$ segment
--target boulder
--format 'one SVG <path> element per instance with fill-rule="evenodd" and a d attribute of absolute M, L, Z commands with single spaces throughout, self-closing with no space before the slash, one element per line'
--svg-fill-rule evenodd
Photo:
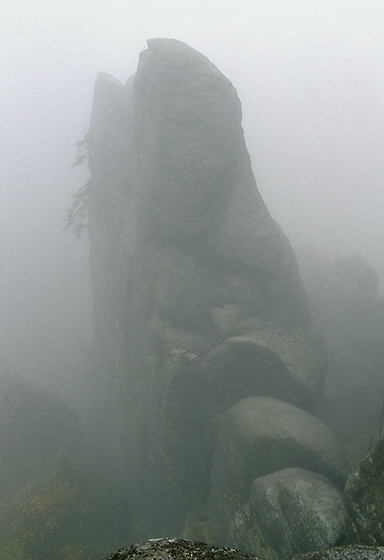
<path fill-rule="evenodd" d="M 320 394 L 322 393 L 323 378 L 315 373 L 321 369 L 325 370 L 324 353 L 321 352 L 321 345 L 316 345 L 312 335 L 284 336 L 270 325 L 268 327 L 259 325 L 259 329 L 227 338 L 207 354 L 204 360 L 204 367 L 206 371 L 206 390 L 207 408 L 216 414 L 223 413 L 239 400 L 252 395 L 269 396 L 283 400 L 304 409 L 313 410 Z M 240 333 L 247 326 L 254 328 L 249 317 L 243 319 L 243 325 L 241 325 L 240 309 L 230 309 L 215 311 L 217 323 L 229 322 L 229 315 L 237 315 L 239 320 L 238 326 Z"/>
<path fill-rule="evenodd" d="M 344 492 L 344 497 L 351 521 L 350 532 L 348 538 L 350 542 L 357 542 L 361 544 L 377 546 L 384 546 L 384 431 L 381 432 L 375 443 L 359 466 L 358 470 L 349 477 Z"/>
<path fill-rule="evenodd" d="M 210 521 L 220 543 L 224 539 L 228 529 L 228 525 L 234 514 L 249 499 L 251 484 L 256 478 L 292 467 L 298 467 L 324 475 L 342 491 L 349 472 L 349 465 L 345 454 L 334 434 L 324 423 L 308 413 L 294 406 L 279 400 L 267 397 L 249 397 L 235 404 L 226 414 L 219 430 L 212 465 L 210 499 Z"/>
<path fill-rule="evenodd" d="M 341 492 L 326 478 L 322 475 L 298 468 L 291 468 L 258 478 L 252 483 L 250 497 L 251 525 L 255 524 L 269 547 L 275 550 L 280 558 L 288 558 L 293 555 L 312 551 L 329 549 L 343 542 L 345 537 L 347 525 L 347 514 Z"/>

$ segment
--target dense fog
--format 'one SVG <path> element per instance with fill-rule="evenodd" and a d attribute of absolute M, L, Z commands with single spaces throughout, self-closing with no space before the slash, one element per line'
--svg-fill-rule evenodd
<path fill-rule="evenodd" d="M 229 2 L 192 0 L 94 1 L 3 0 L 0 4 L 1 95 L 0 116 L 0 342 L 3 379 L 0 395 L 27 394 L 28 385 L 14 389 L 10 377 L 39 384 L 79 410 L 85 402 L 82 389 L 92 376 L 89 367 L 92 344 L 93 309 L 88 260 L 89 243 L 86 229 L 79 240 L 64 224 L 72 195 L 84 184 L 90 174 L 86 166 L 72 166 L 77 156 L 76 143 L 88 132 L 94 84 L 99 72 L 106 72 L 124 83 L 136 69 L 140 51 L 146 48 L 146 39 L 159 37 L 179 39 L 207 56 L 235 86 L 242 104 L 245 137 L 258 188 L 272 216 L 287 235 L 303 269 L 303 278 L 314 291 L 313 308 L 332 357 L 340 347 L 332 347 L 333 334 L 349 325 L 348 320 L 332 314 L 332 287 L 319 287 L 317 273 L 311 273 L 312 255 L 325 276 L 334 260 L 354 255 L 377 272 L 381 297 L 384 266 L 382 255 L 384 190 L 384 40 L 382 32 L 383 6 L 379 1 L 359 2 L 292 2 L 238 0 Z M 369 316 L 366 327 L 381 332 L 381 318 Z M 39 408 L 46 397 L 53 409 L 48 392 L 37 396 L 31 408 Z M 79 420 L 76 416 L 68 428 L 68 442 L 77 430 Z M 26 481 L 22 472 L 9 483 L 13 490 Z M 351 389 L 344 399 L 353 407 L 358 389 Z M 382 366 L 372 359 L 373 379 Z M 377 409 L 382 401 L 381 387 L 375 401 Z M 334 381 L 329 394 L 338 390 L 338 381 Z M 371 430 L 372 418 L 366 420 Z"/>
<path fill-rule="evenodd" d="M 160 36 L 179 38 L 207 55 L 235 85 L 243 105 L 245 134 L 258 186 L 270 210 L 295 247 L 309 244 L 334 256 L 356 253 L 373 265 L 382 277 L 384 271 L 381 254 L 384 163 L 383 112 L 384 82 L 382 68 L 383 41 L 380 24 L 383 9 L 379 2 L 354 2 L 346 8 L 344 3 L 309 3 L 249 2 L 227 3 L 224 11 L 217 2 L 130 2 L 128 9 L 125 3 L 51 2 L 2 1 L 0 11 L 2 66 L 1 123 L 1 261 L 2 310 L 1 337 L 3 360 L 6 365 L 51 378 L 53 365 L 66 369 L 66 350 L 70 355 L 89 338 L 91 309 L 88 278 L 86 236 L 79 242 L 62 229 L 71 194 L 84 182 L 85 169 L 70 170 L 76 154 L 74 143 L 81 138 L 88 126 L 94 80 L 99 71 L 105 71 L 124 81 L 135 70 L 138 55 L 148 38 Z"/>

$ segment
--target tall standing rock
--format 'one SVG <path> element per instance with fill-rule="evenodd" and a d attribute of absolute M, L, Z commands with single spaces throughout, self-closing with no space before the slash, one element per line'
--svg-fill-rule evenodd
<path fill-rule="evenodd" d="M 229 535 L 231 526 L 236 525 L 236 519 L 247 502 L 251 502 L 257 524 L 261 518 L 263 527 L 271 523 L 268 518 L 274 519 L 274 538 L 280 542 L 279 547 L 284 559 L 295 552 L 291 547 L 292 539 L 281 516 L 277 516 L 276 500 L 272 499 L 272 488 L 274 484 L 284 486 L 283 478 L 278 473 L 284 472 L 295 473 L 297 487 L 296 497 L 289 506 L 287 501 L 283 508 L 287 517 L 293 519 L 302 506 L 301 516 L 308 521 L 306 532 L 324 534 L 324 523 L 313 523 L 318 517 L 318 512 L 312 512 L 312 523 L 309 519 L 309 509 L 312 499 L 308 494 L 301 476 L 304 469 L 310 478 L 317 473 L 327 477 L 329 485 L 335 484 L 335 491 L 340 497 L 350 470 L 347 458 L 333 432 L 317 418 L 301 409 L 276 399 L 265 397 L 249 397 L 238 402 L 226 413 L 217 436 L 211 471 L 211 489 L 209 503 L 209 519 L 219 542 L 224 542 L 229 546 L 238 546 Z M 339 525 L 338 519 L 332 519 L 330 507 L 327 524 Z M 265 493 L 271 498 L 269 502 L 260 497 L 264 494 L 256 491 L 264 486 Z M 269 487 L 262 483 L 262 479 L 271 483 Z M 273 540 L 269 534 L 270 545 L 274 546 Z M 286 495 L 287 489 L 281 491 L 281 495 Z M 328 540 L 328 547 L 335 543 Z M 304 506 L 307 502 L 307 510 L 304 514 Z M 300 504 L 294 506 L 295 499 Z M 303 495 L 299 497 L 301 487 Z"/>
<path fill-rule="evenodd" d="M 257 394 L 281 398 L 312 411 L 322 394 L 325 369 L 323 352 L 311 330 L 307 298 L 289 242 L 269 214 L 255 183 L 241 125 L 241 107 L 235 88 L 206 57 L 177 40 L 157 39 L 148 41 L 148 49 L 141 53 L 131 96 L 132 79 L 125 87 L 104 74 L 97 79 L 89 136 L 90 158 L 93 186 L 89 201 L 90 263 L 95 306 L 97 365 L 100 382 L 110 399 L 105 404 L 112 420 L 111 433 L 119 458 L 118 475 L 138 497 L 137 506 L 147 519 L 149 533 L 178 531 L 181 510 L 206 499 L 209 481 L 210 445 L 206 427 L 212 419 L 243 397 Z"/>

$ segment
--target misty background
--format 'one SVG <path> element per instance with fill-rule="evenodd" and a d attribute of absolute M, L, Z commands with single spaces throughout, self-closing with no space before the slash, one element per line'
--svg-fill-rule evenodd
<path fill-rule="evenodd" d="M 75 143 L 83 137 L 88 127 L 94 82 L 99 71 L 107 72 L 123 82 L 135 71 L 139 54 L 150 37 L 171 37 L 180 39 L 207 56 L 235 85 L 243 106 L 243 125 L 257 183 L 270 212 L 286 233 L 294 248 L 309 245 L 334 257 L 357 253 L 384 277 L 384 264 L 382 256 L 384 189 L 384 43 L 383 31 L 384 7 L 381 1 L 352 2 L 301 2 L 188 0 L 124 1 L 3 0 L 0 4 L 1 97 L 0 114 L 0 331 L 1 365 L 69 392 L 77 389 L 70 382 L 82 366 L 84 348 L 90 345 L 92 305 L 89 283 L 87 234 L 79 240 L 71 232 L 64 231 L 64 219 L 73 194 L 86 181 L 87 169 L 70 167 L 76 156 Z"/>

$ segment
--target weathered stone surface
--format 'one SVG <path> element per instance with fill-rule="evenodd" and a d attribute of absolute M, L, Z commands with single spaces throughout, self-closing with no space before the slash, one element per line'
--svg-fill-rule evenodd
<path fill-rule="evenodd" d="M 249 397 L 235 404 L 227 413 L 218 434 L 212 465 L 210 502 L 210 520 L 220 542 L 225 538 L 230 520 L 243 503 L 249 500 L 251 484 L 255 478 L 291 467 L 299 467 L 322 474 L 331 480 L 339 489 L 343 489 L 349 470 L 349 465 L 345 454 L 331 430 L 317 418 L 296 407 L 273 398 L 263 397 Z"/>
<path fill-rule="evenodd" d="M 292 560 L 384 560 L 384 547 L 376 547 L 357 545 L 350 545 L 352 546 L 339 547 L 323 552 L 315 552 L 297 556 L 295 556 Z"/>
<path fill-rule="evenodd" d="M 173 532 L 181 526 L 182 512 L 192 504 L 205 501 L 208 490 L 211 452 L 205 429 L 211 418 L 233 403 L 232 399 L 258 393 L 285 398 L 311 410 L 321 397 L 325 370 L 322 347 L 312 334 L 307 299 L 290 244 L 268 212 L 255 183 L 241 125 L 241 105 L 234 87 L 207 58 L 179 41 L 157 39 L 148 41 L 148 49 L 141 54 L 134 83 L 125 87 L 103 74 L 97 81 L 89 135 L 90 164 L 94 186 L 89 198 L 90 265 L 95 305 L 95 368 L 106 413 L 103 429 L 120 459 L 116 475 L 137 497 L 138 515 L 146 519 L 149 535 Z M 238 392 L 230 396 L 232 383 L 225 356 L 233 348 L 233 366 Z M 189 495 L 190 504 L 181 503 Z"/>
<path fill-rule="evenodd" d="M 357 542 L 361 544 L 380 546 L 384 546 L 384 432 L 383 430 L 376 442 L 368 453 L 365 459 L 361 463 L 357 471 L 350 476 L 345 487 L 344 496 L 346 504 L 351 520 L 351 524 L 349 537 L 350 542 Z"/>
<path fill-rule="evenodd" d="M 256 557 L 251 556 L 243 552 L 227 548 L 224 548 L 199 542 L 180 539 L 167 539 L 163 538 L 159 539 L 150 540 L 146 542 L 121 549 L 116 552 L 105 557 L 103 560 L 202 560 L 256 560 Z"/>
<path fill-rule="evenodd" d="M 204 359 L 204 367 L 207 372 L 206 394 L 209 408 L 216 414 L 224 412 L 239 400 L 251 395 L 267 395 L 286 401 L 305 409 L 312 408 L 322 391 L 323 379 L 315 374 L 320 368 L 325 367 L 323 355 L 320 348 L 310 336 L 283 336 L 270 325 L 268 329 L 260 324 L 258 330 L 251 330 L 245 334 L 230 337 L 210 351 Z M 220 315 L 221 321 L 228 320 L 228 309 L 226 315 L 224 309 Z M 251 325 L 251 320 L 248 316 L 245 324 Z"/>
<path fill-rule="evenodd" d="M 123 226 L 132 221 L 132 201 L 134 188 L 134 122 L 133 89 L 132 80 L 127 82 L 126 87 L 108 74 L 100 73 L 96 79 L 88 138 L 89 152 L 89 162 L 92 184 L 88 202 L 88 223 L 90 242 L 90 276 L 93 296 L 95 341 L 94 350 L 95 373 L 99 373 L 99 380 L 104 399 L 113 381 L 108 373 L 115 359 L 110 355 L 117 350 L 121 333 L 117 325 L 118 316 L 121 305 L 121 289 L 119 284 L 123 281 L 118 272 L 121 239 Z M 134 239 L 134 231 L 131 227 L 129 236 Z"/>
<path fill-rule="evenodd" d="M 344 542 L 347 525 L 347 514 L 341 492 L 323 476 L 300 468 L 291 468 L 258 478 L 252 483 L 250 497 L 251 524 L 256 524 L 267 545 L 275 550 L 280 558 L 288 558 L 295 554 L 319 550 L 325 550 Z"/>
<path fill-rule="evenodd" d="M 248 553 L 260 556 L 266 560 L 280 560 L 276 548 L 276 543 L 269 544 L 262 533 L 258 525 L 255 523 L 254 516 L 251 510 L 249 502 L 246 502 L 233 514 L 228 523 L 228 530 L 224 542 L 225 546 L 232 547 L 241 550 L 246 550 Z"/>

